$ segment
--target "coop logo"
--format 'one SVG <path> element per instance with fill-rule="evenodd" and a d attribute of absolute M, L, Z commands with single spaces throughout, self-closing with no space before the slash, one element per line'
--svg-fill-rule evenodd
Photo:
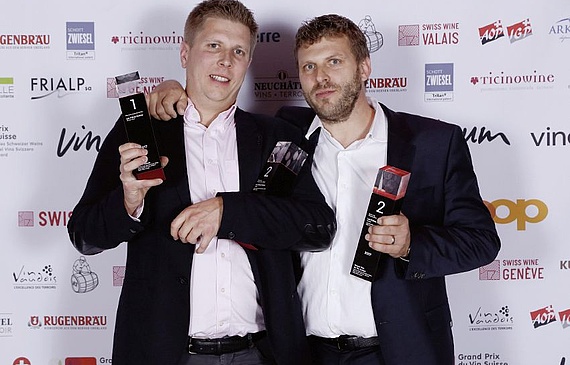
<path fill-rule="evenodd" d="M 479 35 L 482 46 L 500 39 L 505 35 L 505 29 L 502 24 L 501 20 L 497 20 L 497 21 L 479 28 Z M 532 35 L 532 27 L 529 19 L 528 18 L 524 20 L 506 27 L 506 34 L 511 44 L 524 39 L 531 35 Z"/>
<path fill-rule="evenodd" d="M 57 277 L 51 264 L 47 264 L 40 268 L 23 265 L 19 268 L 12 272 L 13 286 L 14 290 L 56 289 L 58 282 Z"/>
<path fill-rule="evenodd" d="M 540 73 L 535 70 L 522 74 L 514 74 L 506 73 L 503 71 L 498 72 L 489 71 L 486 75 L 476 76 L 470 76 L 470 82 L 472 85 L 477 86 L 483 91 L 499 91 L 524 90 L 547 89 L 552 89 L 556 78 L 554 74 L 550 73 Z"/>
<path fill-rule="evenodd" d="M 62 330 L 103 330 L 107 329 L 107 316 L 103 315 L 47 315 L 43 316 L 31 315 L 28 324 L 28 328 L 33 329 Z"/>
<path fill-rule="evenodd" d="M 163 76 L 152 76 L 147 77 L 141 77 L 138 82 L 134 92 L 148 94 L 155 89 L 157 85 L 164 81 L 165 77 Z M 106 82 L 107 98 L 119 98 L 118 93 L 116 87 L 116 81 L 114 77 L 108 77 Z"/>
<path fill-rule="evenodd" d="M 113 286 L 122 286 L 124 281 L 126 266 L 113 266 Z"/>
<path fill-rule="evenodd" d="M 14 77 L 0 77 L 0 99 L 12 98 L 16 97 L 15 96 Z"/>
<path fill-rule="evenodd" d="M 454 63 L 440 63 L 438 64 L 425 64 L 425 86 L 424 101 L 428 102 L 439 101 L 453 101 L 454 81 Z"/>
<path fill-rule="evenodd" d="M 398 46 L 417 46 L 421 45 L 426 46 L 451 45 L 456 45 L 460 42 L 459 22 L 449 22 L 447 23 L 434 23 L 406 25 L 399 25 L 398 30 Z"/>
<path fill-rule="evenodd" d="M 300 82 L 299 81 L 298 77 L 291 77 L 287 71 L 283 70 L 279 70 L 274 77 L 258 77 L 254 79 L 253 90 L 254 97 L 256 101 L 297 101 L 304 100 Z"/>
<path fill-rule="evenodd" d="M 408 78 L 400 76 L 401 77 L 372 77 L 366 80 L 366 86 L 367 92 L 372 92 L 377 93 L 379 92 L 383 93 L 387 92 L 391 93 L 398 92 L 408 92 Z"/>
<path fill-rule="evenodd" d="M 72 214 L 72 211 L 39 211 L 37 214 L 37 222 L 38 226 L 43 227 L 66 227 L 70 218 Z M 34 227 L 36 221 L 34 211 L 18 211 L 18 227 Z"/>
<path fill-rule="evenodd" d="M 366 39 L 368 49 L 371 54 L 379 50 L 383 45 L 383 35 L 376 30 L 376 26 L 372 21 L 371 15 L 366 15 L 359 23 L 358 25 L 364 35 Z"/>
<path fill-rule="evenodd" d="M 7 337 L 12 337 L 13 335 L 13 327 L 12 314 L 10 313 L 0 313 L 0 338 Z"/>
<path fill-rule="evenodd" d="M 64 365 L 96 365 L 97 363 L 97 359 L 93 357 L 69 357 L 65 359 L 65 361 Z"/>
<path fill-rule="evenodd" d="M 549 35 L 555 36 L 562 42 L 567 41 L 565 40 L 570 40 L 570 18 L 564 18 L 552 25 L 549 31 Z"/>
<path fill-rule="evenodd" d="M 28 359 L 25 357 L 19 357 L 15 359 L 12 365 L 30 365 L 32 364 L 29 359 Z"/>
<path fill-rule="evenodd" d="M 128 34 L 122 35 L 113 35 L 110 42 L 117 46 L 121 46 L 121 50 L 179 50 L 179 46 L 183 41 L 183 36 L 178 34 L 174 31 L 169 34 L 145 34 L 143 30 L 139 32 L 128 32 Z"/>
<path fill-rule="evenodd" d="M 492 202 L 484 201 L 495 223 L 500 224 L 508 224 L 516 222 L 516 229 L 519 231 L 525 231 L 528 223 L 535 224 L 542 222 L 548 216 L 548 208 L 546 204 L 540 200 L 536 199 L 528 199 L 530 200 L 518 199 L 515 201 L 504 199 L 499 199 Z"/>
<path fill-rule="evenodd" d="M 534 258 L 532 259 L 511 259 L 495 260 L 489 264 L 480 268 L 479 269 L 479 280 L 483 281 L 494 280 L 517 281 L 542 280 L 545 278 L 544 271 L 544 267 L 539 264 L 539 259 Z"/>
<path fill-rule="evenodd" d="M 484 309 L 480 306 L 468 315 L 469 325 L 469 331 L 493 331 L 512 330 L 514 321 L 513 317 L 511 316 L 509 307 L 506 305 L 496 309 L 490 310 Z"/>
<path fill-rule="evenodd" d="M 66 22 L 66 38 L 67 60 L 95 60 L 95 39 L 94 22 Z"/>
<path fill-rule="evenodd" d="M 91 270 L 90 266 L 84 256 L 82 256 L 75 261 L 72 268 L 71 283 L 72 290 L 76 293 L 80 294 L 85 293 L 92 291 L 97 287 L 99 283 L 99 279 L 97 274 Z"/>
<path fill-rule="evenodd" d="M 11 49 L 18 50 L 31 49 L 35 50 L 44 49 L 49 49 L 51 41 L 51 34 L 4 34 L 0 33 L 0 49 L 4 49 L 8 50 Z"/>
<path fill-rule="evenodd" d="M 34 77 L 30 79 L 31 91 L 34 95 L 30 98 L 33 100 L 41 99 L 53 95 L 57 95 L 58 99 L 72 94 L 90 92 L 92 91 L 92 87 L 88 85 L 83 77 L 72 77 L 52 78 Z"/>

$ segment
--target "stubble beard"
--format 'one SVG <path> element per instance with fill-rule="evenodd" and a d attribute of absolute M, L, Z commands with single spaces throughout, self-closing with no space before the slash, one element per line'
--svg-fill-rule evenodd
<path fill-rule="evenodd" d="M 362 89 L 362 84 L 359 73 L 356 72 L 353 79 L 339 87 L 338 85 L 327 83 L 322 85 L 318 85 L 314 87 L 310 94 L 303 92 L 306 100 L 309 105 L 316 113 L 323 123 L 337 124 L 346 121 L 349 117 L 353 110 L 359 95 Z M 341 91 L 341 96 L 337 102 L 333 103 L 327 100 L 323 100 L 320 104 L 310 97 L 317 91 L 322 88 L 330 88 L 331 86 Z"/>

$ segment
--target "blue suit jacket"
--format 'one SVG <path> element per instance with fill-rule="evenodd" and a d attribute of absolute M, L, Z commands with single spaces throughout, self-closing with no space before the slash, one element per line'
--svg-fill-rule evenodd
<path fill-rule="evenodd" d="M 169 163 L 165 168 L 166 182 L 150 189 L 145 198 L 145 204 L 140 223 L 130 218 L 124 209 L 122 184 L 119 179 L 119 146 L 127 141 L 123 122 L 119 120 L 104 141 L 83 195 L 74 210 L 68 226 L 71 241 L 81 253 L 94 254 L 127 242 L 126 271 L 117 313 L 113 351 L 113 364 L 154 365 L 176 364 L 186 347 L 189 322 L 189 286 L 194 246 L 173 240 L 169 232 L 171 222 L 183 209 L 191 204 L 185 158 L 183 131 L 183 120 L 180 116 L 176 121 L 166 122 L 153 121 L 160 154 L 169 157 Z M 240 178 L 240 192 L 222 193 L 224 209 L 218 236 L 257 246 L 258 250 L 246 250 L 260 295 L 260 299 L 268 335 L 258 346 L 279 364 L 308 364 L 308 351 L 292 261 L 292 250 L 317 250 L 327 247 L 335 231 L 334 214 L 320 193 L 310 173 L 310 160 L 303 168 L 297 179 L 291 198 L 270 196 L 251 192 L 255 182 L 276 142 L 284 139 L 301 145 L 302 133 L 286 123 L 273 118 L 247 113 L 237 108 L 235 116 Z"/>
<path fill-rule="evenodd" d="M 388 141 L 387 164 L 412 172 L 402 210 L 409 220 L 411 236 L 411 249 L 409 263 L 386 255 L 381 256 L 379 278 L 373 282 L 371 295 L 374 317 L 386 365 L 454 365 L 454 353 L 451 327 L 452 321 L 445 284 L 445 275 L 467 271 L 487 264 L 495 258 L 500 248 L 500 242 L 491 216 L 481 199 L 468 147 L 458 126 L 415 115 L 393 112 L 381 104 L 388 121 Z M 308 108 L 284 107 L 277 112 L 278 116 L 291 122 L 306 131 L 315 116 L 314 111 Z M 319 138 L 311 137 L 311 141 L 316 142 Z"/>

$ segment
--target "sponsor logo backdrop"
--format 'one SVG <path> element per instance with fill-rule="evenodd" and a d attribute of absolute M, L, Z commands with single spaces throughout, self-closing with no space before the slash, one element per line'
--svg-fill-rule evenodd
<path fill-rule="evenodd" d="M 350 17 L 366 33 L 374 70 L 366 86 L 369 93 L 392 108 L 439 118 L 460 125 L 470 146 L 483 197 L 497 224 L 504 245 L 496 261 L 481 269 L 448 277 L 456 343 L 456 364 L 509 365 L 564 364 L 569 357 L 570 319 L 570 248 L 567 235 L 570 128 L 568 105 L 570 98 L 570 2 L 553 0 L 545 4 L 530 0 L 452 4 L 442 0 L 429 1 L 412 0 L 404 4 L 361 0 L 328 2 L 292 0 L 284 2 L 243 1 L 254 10 L 261 27 L 255 56 L 238 103 L 247 110 L 273 114 L 282 103 L 304 105 L 292 53 L 294 32 L 303 20 L 325 13 L 338 13 Z M 137 70 L 141 74 L 140 91 L 148 92 L 164 79 L 185 79 L 178 57 L 185 17 L 197 1 L 139 2 L 100 0 L 80 4 L 69 0 L 54 2 L 31 0 L 23 2 L 5 2 L 1 5 L 0 38 L 0 197 L 3 203 L 0 212 L 1 250 L 0 269 L 0 364 L 110 364 L 115 311 L 124 273 L 125 246 L 87 258 L 76 252 L 69 242 L 65 227 L 84 186 L 102 140 L 120 114 L 112 77 Z"/>

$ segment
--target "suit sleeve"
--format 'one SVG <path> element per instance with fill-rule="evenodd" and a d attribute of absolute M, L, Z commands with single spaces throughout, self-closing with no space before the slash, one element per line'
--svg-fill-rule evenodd
<path fill-rule="evenodd" d="M 223 199 L 224 208 L 222 221 L 218 236 L 224 238 L 228 238 L 260 248 L 273 249 L 289 249 L 297 251 L 316 251 L 324 249 L 329 245 L 336 231 L 336 223 L 334 213 L 325 200 L 314 180 L 311 172 L 312 154 L 310 154 L 295 181 L 295 186 L 290 197 L 280 197 L 251 192 L 247 193 L 239 192 L 228 192 L 219 194 Z M 289 130 L 287 140 L 291 140 L 300 146 L 306 144 L 302 140 L 300 130 L 284 125 L 285 129 Z"/>
<path fill-rule="evenodd" d="M 424 279 L 467 271 L 486 265 L 495 259 L 501 246 L 492 217 L 481 198 L 468 147 L 459 128 L 455 125 L 449 138 L 447 154 L 442 174 L 443 182 L 438 193 L 420 197 L 416 207 L 414 201 L 409 201 L 409 215 L 404 211 L 410 220 L 411 239 L 409 264 L 397 258 L 397 264 L 402 275 L 409 279 Z M 443 205 L 440 218 L 438 209 L 429 209 L 430 198 L 433 207 Z M 435 218 L 426 218 L 426 214 L 436 216 Z M 433 200 L 442 199 L 441 203 Z M 424 204 L 422 199 L 429 203 Z"/>
<path fill-rule="evenodd" d="M 116 247 L 122 242 L 130 240 L 135 234 L 143 229 L 143 225 L 129 217 L 124 207 L 123 191 L 119 176 L 120 156 L 118 150 L 119 145 L 125 143 L 127 139 L 122 122 L 120 118 L 104 141 L 99 152 L 82 197 L 73 210 L 72 215 L 67 227 L 70 239 L 75 248 L 83 254 L 95 254 Z"/>

